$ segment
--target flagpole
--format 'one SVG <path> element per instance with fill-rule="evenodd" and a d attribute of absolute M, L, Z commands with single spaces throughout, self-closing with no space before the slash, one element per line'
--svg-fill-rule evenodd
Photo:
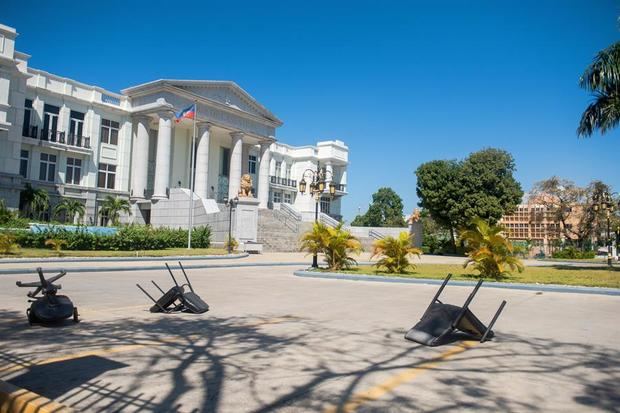
<path fill-rule="evenodd" d="M 193 131 L 190 152 L 191 153 L 190 160 L 189 170 L 190 176 L 190 191 L 189 214 L 188 237 L 188 244 L 187 249 L 191 249 L 192 233 L 193 228 L 194 202 L 194 169 L 196 130 L 197 108 L 197 101 L 194 101 Z"/>

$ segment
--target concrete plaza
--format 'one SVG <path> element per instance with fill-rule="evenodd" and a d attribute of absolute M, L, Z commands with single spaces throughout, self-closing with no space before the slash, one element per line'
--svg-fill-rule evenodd
<path fill-rule="evenodd" d="M 25 317 L 27 289 L 16 288 L 15 280 L 32 281 L 36 275 L 0 275 L 0 338 L 0 379 L 62 403 L 79 411 L 227 412 L 308 411 L 384 412 L 476 410 L 481 411 L 618 411 L 620 404 L 620 329 L 617 316 L 620 311 L 620 297 L 482 288 L 471 309 L 487 322 L 503 298 L 509 302 L 495 328 L 497 336 L 492 342 L 455 344 L 429 349 L 403 339 L 404 332 L 417 321 L 435 292 L 436 286 L 297 278 L 291 273 L 300 266 L 266 267 L 193 269 L 188 272 L 197 292 L 212 306 L 210 312 L 200 315 L 183 314 L 161 315 L 147 312 L 150 303 L 136 287 L 136 282 L 154 292 L 150 279 L 168 287 L 170 281 L 166 271 L 69 273 L 62 281 L 63 292 L 71 297 L 79 308 L 83 322 L 55 328 L 29 327 Z M 462 304 L 470 288 L 448 287 L 443 296 L 447 302 Z"/>

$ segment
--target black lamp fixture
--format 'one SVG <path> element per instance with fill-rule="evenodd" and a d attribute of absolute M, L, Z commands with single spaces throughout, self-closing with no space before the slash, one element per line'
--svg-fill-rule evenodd
<path fill-rule="evenodd" d="M 336 191 L 336 186 L 333 182 L 333 175 L 331 171 L 321 170 L 320 165 L 317 161 L 317 170 L 307 169 L 303 172 L 302 177 L 299 183 L 299 191 L 303 196 L 308 188 L 308 193 L 314 197 L 315 201 L 315 223 L 318 223 L 318 209 L 321 196 L 326 188 L 326 182 L 327 174 L 331 175 L 329 184 L 327 185 L 329 194 L 332 199 Z M 313 254 L 312 268 L 318 268 L 318 259 L 317 254 Z M 305 178 L 308 177 L 310 181 L 309 188 Z"/>

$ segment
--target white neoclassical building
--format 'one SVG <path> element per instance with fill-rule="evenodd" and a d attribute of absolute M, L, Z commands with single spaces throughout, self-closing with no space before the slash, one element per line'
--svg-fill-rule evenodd
<path fill-rule="evenodd" d="M 235 83 L 230 81 L 181 80 L 163 79 L 127 88 L 119 94 L 27 66 L 30 56 L 15 50 L 16 30 L 0 24 L 0 197 L 12 208 L 20 208 L 20 193 L 26 183 L 48 190 L 53 204 L 63 196 L 83 200 L 87 208 L 86 223 L 98 223 L 100 202 L 107 195 L 129 198 L 133 211 L 126 221 L 185 227 L 189 213 L 183 205 L 189 205 L 191 174 L 196 179 L 194 196 L 196 223 L 209 222 L 205 216 L 221 212 L 223 200 L 238 195 L 241 175 L 249 174 L 252 178 L 257 207 L 277 209 L 285 202 L 307 220 L 312 219 L 315 205 L 313 197 L 298 193 L 298 183 L 306 169 L 315 170 L 319 166 L 336 185 L 336 196 L 320 198 L 320 210 L 338 219 L 342 197 L 346 195 L 348 148 L 343 142 L 336 140 L 323 141 L 311 146 L 293 147 L 276 141 L 276 130 L 283 122 Z M 194 123 L 187 119 L 177 123 L 173 114 L 193 103 L 197 106 L 195 165 L 189 168 Z"/>

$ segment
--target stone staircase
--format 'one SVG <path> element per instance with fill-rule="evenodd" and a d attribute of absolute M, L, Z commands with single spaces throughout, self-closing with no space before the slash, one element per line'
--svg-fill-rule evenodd
<path fill-rule="evenodd" d="M 302 233 L 308 229 L 312 224 L 301 222 L 301 218 L 293 216 L 285 211 L 266 209 L 259 209 L 258 218 L 258 228 L 257 241 L 263 245 L 263 251 L 292 252 L 299 252 L 299 240 Z"/>

